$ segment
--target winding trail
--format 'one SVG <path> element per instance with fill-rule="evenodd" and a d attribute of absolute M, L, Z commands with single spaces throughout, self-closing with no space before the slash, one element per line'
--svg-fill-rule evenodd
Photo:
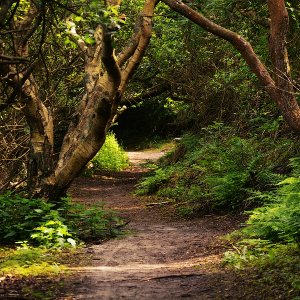
<path fill-rule="evenodd" d="M 78 201 L 88 203 L 105 202 L 108 207 L 114 209 L 130 223 L 125 228 L 131 232 L 122 237 L 108 241 L 102 244 L 90 246 L 86 251 L 92 255 L 92 262 L 90 266 L 77 269 L 78 273 L 77 277 L 69 283 L 68 294 L 60 299 L 180 299 L 184 298 L 195 299 L 240 299 L 231 295 L 233 281 L 220 267 L 220 260 L 224 250 L 219 241 L 219 237 L 237 228 L 239 220 L 228 216 L 205 216 L 197 220 L 180 220 L 174 218 L 173 209 L 170 205 L 160 206 L 161 205 L 146 206 L 147 198 L 140 198 L 132 195 L 136 182 L 148 171 L 140 165 L 148 160 L 154 160 L 162 156 L 162 152 L 145 151 L 147 152 L 130 152 L 129 155 L 132 165 L 128 170 L 118 173 L 97 175 L 91 179 L 78 178 L 71 188 L 71 195 Z"/>

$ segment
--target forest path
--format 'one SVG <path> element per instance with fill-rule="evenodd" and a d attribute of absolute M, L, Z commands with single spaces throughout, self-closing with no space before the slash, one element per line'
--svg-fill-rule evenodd
<path fill-rule="evenodd" d="M 91 204 L 97 202 L 105 202 L 106 206 L 117 211 L 119 215 L 130 222 L 125 228 L 131 233 L 119 238 L 110 240 L 102 244 L 89 247 L 86 251 L 92 255 L 92 262 L 90 266 L 78 269 L 77 277 L 67 284 L 68 294 L 60 299 L 180 299 L 184 298 L 195 299 L 239 299 L 231 295 L 232 288 L 228 288 L 229 281 L 225 272 L 220 267 L 220 260 L 225 249 L 220 245 L 219 237 L 231 231 L 238 226 L 238 220 L 228 216 L 205 216 L 196 220 L 182 220 L 174 217 L 171 205 L 162 206 L 158 205 L 146 206 L 147 199 L 131 195 L 137 182 L 148 170 L 140 164 L 150 160 L 155 160 L 162 156 L 163 152 L 153 151 L 145 151 L 141 152 L 128 152 L 132 166 L 123 172 L 99 175 L 90 179 L 82 178 L 77 179 L 71 189 L 71 193 L 74 200 Z"/>

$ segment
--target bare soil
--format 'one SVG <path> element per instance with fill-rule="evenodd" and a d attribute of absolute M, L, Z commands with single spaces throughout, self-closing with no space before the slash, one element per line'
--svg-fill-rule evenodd
<path fill-rule="evenodd" d="M 92 257 L 91 265 L 74 268 L 77 275 L 65 283 L 65 295 L 56 299 L 180 299 L 184 298 L 195 299 L 245 299 L 240 291 L 240 285 L 231 274 L 221 267 L 221 259 L 225 249 L 220 241 L 220 237 L 239 227 L 241 220 L 239 216 L 226 215 L 222 216 L 208 215 L 196 220 L 183 220 L 174 214 L 174 208 L 171 204 L 147 206 L 148 198 L 137 197 L 132 194 L 138 181 L 148 170 L 140 165 L 148 160 L 157 159 L 162 156 L 163 152 L 148 151 L 128 153 L 133 166 L 123 172 L 100 174 L 90 179 L 80 178 L 76 180 L 70 190 L 73 197 L 76 201 L 87 203 L 105 202 L 107 207 L 117 211 L 119 215 L 129 222 L 126 229 L 129 233 L 119 238 L 113 239 L 98 245 L 92 245 L 86 249 L 86 254 Z M 239 288 L 234 287 L 238 284 Z"/>

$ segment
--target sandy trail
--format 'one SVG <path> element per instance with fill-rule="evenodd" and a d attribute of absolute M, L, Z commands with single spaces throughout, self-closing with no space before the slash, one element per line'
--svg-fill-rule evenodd
<path fill-rule="evenodd" d="M 198 220 L 188 221 L 175 219 L 169 206 L 145 206 L 146 201 L 132 195 L 136 183 L 147 170 L 139 165 L 148 160 L 158 159 L 164 153 L 147 151 L 145 152 L 130 152 L 129 155 L 132 165 L 128 170 L 119 173 L 98 175 L 90 179 L 78 178 L 71 189 L 71 194 L 75 200 L 88 203 L 105 202 L 107 206 L 115 210 L 130 223 L 126 227 L 131 232 L 127 235 L 98 245 L 91 246 L 87 250 L 93 257 L 91 265 L 83 268 L 77 268 L 78 276 L 69 283 L 68 294 L 60 299 L 180 299 L 184 298 L 195 299 L 238 299 L 237 295 L 233 298 L 228 287 L 228 279 L 223 270 L 219 267 L 222 254 L 224 250 L 221 246 L 218 238 L 237 227 L 238 222 L 235 218 L 227 216 L 205 216 Z"/>

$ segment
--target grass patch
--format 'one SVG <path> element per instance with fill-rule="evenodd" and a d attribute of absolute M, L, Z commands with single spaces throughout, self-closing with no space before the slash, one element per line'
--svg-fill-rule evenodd
<path fill-rule="evenodd" d="M 249 244 L 245 245 L 235 246 L 235 250 L 229 252 L 225 255 L 224 262 L 225 266 L 230 270 L 227 271 L 233 270 L 243 282 L 245 296 L 244 299 L 289 299 L 298 300 L 300 295 L 300 250 L 297 244 L 281 245 L 259 245 L 255 242 L 251 247 Z M 255 289 L 255 298 L 253 292 Z"/>
<path fill-rule="evenodd" d="M 66 265 L 60 263 L 62 256 L 62 252 L 58 251 L 50 251 L 46 249 L 29 247 L 31 248 L 22 247 L 17 249 L 5 248 L 0 248 L 0 273 L 3 277 L 9 274 L 11 276 L 31 276 L 52 275 L 61 273 L 66 271 L 67 267 Z"/>

